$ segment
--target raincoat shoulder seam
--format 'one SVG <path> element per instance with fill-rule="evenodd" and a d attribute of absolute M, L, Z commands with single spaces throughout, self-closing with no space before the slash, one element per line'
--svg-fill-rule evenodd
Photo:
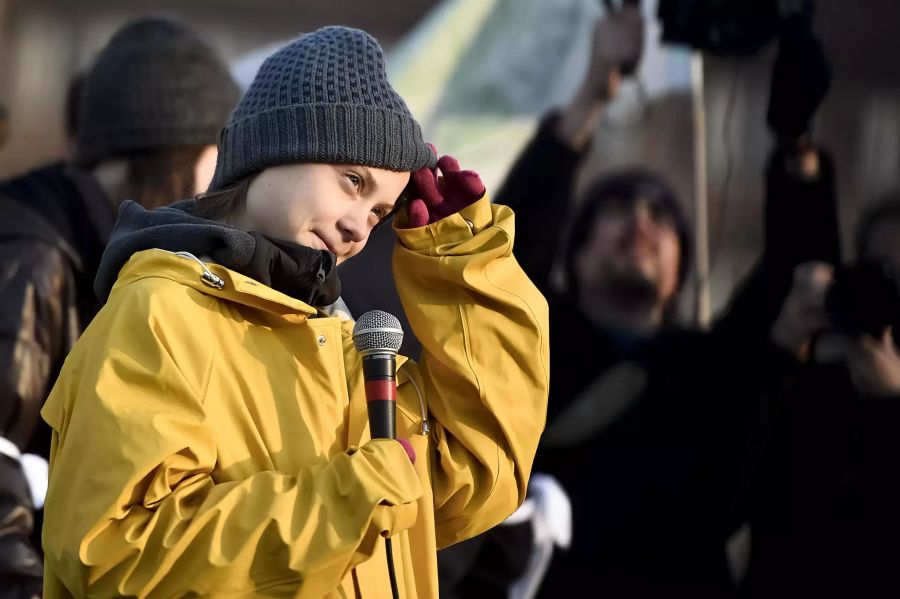
<path fill-rule="evenodd" d="M 532 319 L 536 323 L 541 321 L 535 312 L 532 305 L 520 294 L 510 289 L 499 286 L 491 280 L 489 265 L 484 270 L 485 280 L 489 282 L 495 289 L 509 294 L 518 299 L 522 306 L 526 308 Z M 549 366 L 545 362 L 543 354 L 539 356 L 545 380 L 549 382 Z M 545 332 L 539 328 L 538 329 L 541 342 L 539 346 L 544 347 L 545 343 Z M 546 301 L 546 299 L 541 292 L 540 296 Z"/>

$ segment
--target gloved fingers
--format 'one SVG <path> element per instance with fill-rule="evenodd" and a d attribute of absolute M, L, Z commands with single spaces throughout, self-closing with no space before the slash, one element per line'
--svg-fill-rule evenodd
<path fill-rule="evenodd" d="M 430 218 L 430 214 L 427 206 L 423 200 L 419 199 L 414 199 L 409 202 L 408 206 L 409 224 L 411 228 L 416 228 L 428 225 Z"/>
<path fill-rule="evenodd" d="M 446 155 L 439 158 L 436 165 L 445 176 L 460 171 L 460 166 L 457 159 L 448 155 Z"/>
<path fill-rule="evenodd" d="M 457 193 L 470 202 L 474 201 L 482 197 L 486 191 L 485 186 L 480 176 L 477 172 L 470 170 L 465 170 L 458 173 L 453 179 L 453 185 Z"/>
<path fill-rule="evenodd" d="M 438 160 L 438 167 L 444 177 L 438 181 L 439 190 L 443 194 L 444 198 L 464 201 L 469 203 L 480 198 L 485 193 L 485 187 L 480 177 L 474 170 L 461 170 L 457 159 L 446 154 Z"/>
<path fill-rule="evenodd" d="M 450 175 L 444 177 L 438 184 L 442 186 L 441 190 L 444 196 L 448 201 L 461 202 L 468 204 L 473 202 L 483 196 L 485 192 L 485 187 L 480 177 L 477 172 L 470 170 L 454 172 Z"/>
<path fill-rule="evenodd" d="M 415 450 L 409 440 L 402 438 L 397 438 L 397 440 L 404 448 L 411 463 L 414 465 L 416 461 L 416 454 Z"/>
<path fill-rule="evenodd" d="M 417 197 L 425 202 L 428 207 L 440 205 L 443 201 L 443 198 L 438 187 L 437 178 L 436 174 L 430 168 L 424 167 L 414 172 L 411 177 L 417 192 Z"/>

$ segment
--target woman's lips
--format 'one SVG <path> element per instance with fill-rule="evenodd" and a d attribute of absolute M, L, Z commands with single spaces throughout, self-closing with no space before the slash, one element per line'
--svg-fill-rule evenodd
<path fill-rule="evenodd" d="M 314 232 L 316 236 L 321 242 L 324 247 L 320 249 L 326 249 L 337 256 L 337 252 L 335 250 L 328 242 L 325 238 L 318 233 Z"/>

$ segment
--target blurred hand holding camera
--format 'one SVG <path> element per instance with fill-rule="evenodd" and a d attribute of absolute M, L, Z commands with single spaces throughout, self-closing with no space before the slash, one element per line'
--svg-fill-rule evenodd
<path fill-rule="evenodd" d="M 860 395 L 868 397 L 900 396 L 900 358 L 894 333 L 900 322 L 900 288 L 897 269 L 890 260 L 874 257 L 869 257 L 839 271 L 833 284 L 826 297 L 826 308 L 832 328 L 848 337 L 850 341 L 844 357 L 853 383 Z"/>
<path fill-rule="evenodd" d="M 878 288 L 887 284 L 872 274 L 874 267 L 866 263 L 843 269 L 836 277 L 834 267 L 824 262 L 805 262 L 795 269 L 792 287 L 773 326 L 770 337 L 775 344 L 801 361 L 805 361 L 809 356 L 812 338 L 829 328 L 845 339 L 843 354 L 854 385 L 859 393 L 867 397 L 891 397 L 900 395 L 900 355 L 893 334 L 893 326 L 883 324 L 885 316 L 879 317 L 881 303 L 887 305 L 895 296 Z M 880 334 L 871 330 L 877 317 Z M 872 301 L 875 297 L 883 301 Z"/>
<path fill-rule="evenodd" d="M 825 298 L 834 278 L 834 268 L 825 262 L 808 262 L 798 265 L 795 270 L 792 287 L 772 328 L 771 339 L 779 347 L 803 362 L 807 359 L 812 338 L 826 328 L 829 322 L 825 310 Z"/>
<path fill-rule="evenodd" d="M 870 398 L 890 398 L 900 395 L 900 355 L 895 344 L 891 327 L 887 327 L 879 339 L 868 335 L 862 335 L 851 344 L 847 357 L 847 364 L 853 384 L 861 395 Z"/>

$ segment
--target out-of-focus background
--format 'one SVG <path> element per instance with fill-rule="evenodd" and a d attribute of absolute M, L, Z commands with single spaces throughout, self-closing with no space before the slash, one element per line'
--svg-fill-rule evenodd
<path fill-rule="evenodd" d="M 421 0 L 398 2 L 283 0 L 0 0 L 0 103 L 8 112 L 9 141 L 0 152 L 0 177 L 6 177 L 64 155 L 64 98 L 69 80 L 87 65 L 112 32 L 127 19 L 144 14 L 176 15 L 207 37 L 231 63 L 238 79 L 248 83 L 260 61 L 272 48 L 300 33 L 328 24 L 356 25 L 373 33 L 389 51 L 389 74 L 438 148 L 481 172 L 489 186 L 496 186 L 545 110 L 570 99 L 587 64 L 587 46 L 593 19 L 604 7 L 597 0 Z M 692 103 L 692 89 L 699 89 L 688 48 L 660 44 L 656 0 L 642 3 L 649 22 L 645 56 L 637 76 L 628 82 L 605 118 L 579 179 L 581 187 L 606 169 L 639 162 L 663 172 L 672 182 L 693 215 L 695 186 L 695 106 L 702 106 L 705 116 L 709 236 L 711 259 L 710 293 L 712 309 L 720 308 L 736 282 L 758 254 L 761 243 L 763 170 L 772 141 L 764 123 L 775 41 L 753 55 L 737 57 L 705 56 L 702 64 L 703 102 Z M 863 203 L 900 184 L 900 60 L 900 39 L 894 29 L 900 21 L 900 4 L 889 0 L 818 0 L 816 27 L 832 62 L 834 81 L 815 122 L 815 135 L 835 155 L 844 248 L 851 248 L 852 225 Z M 691 293 L 685 294 L 685 313 L 691 313 Z"/>

